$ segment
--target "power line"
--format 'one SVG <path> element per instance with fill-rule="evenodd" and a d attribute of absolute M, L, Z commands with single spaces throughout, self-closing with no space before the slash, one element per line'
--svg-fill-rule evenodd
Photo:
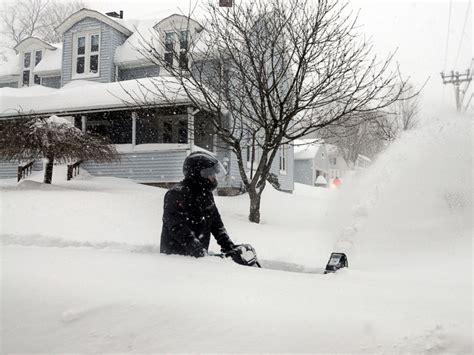
<path fill-rule="evenodd" d="M 456 103 L 456 107 L 458 111 L 463 111 L 463 102 L 465 94 L 469 87 L 470 83 L 472 79 L 472 73 L 469 68 L 465 73 L 462 73 L 451 71 L 450 74 L 441 73 L 442 81 L 443 79 L 443 84 L 453 84 L 454 88 L 455 97 Z M 463 89 L 460 85 L 464 85 Z"/>
<path fill-rule="evenodd" d="M 446 41 L 446 50 L 445 55 L 444 72 L 446 69 L 447 61 L 449 42 L 450 27 L 451 19 L 452 1 L 453 0 L 450 0 L 449 12 L 448 19 L 448 27 Z"/>
<path fill-rule="evenodd" d="M 469 0 L 468 7 L 467 9 L 465 18 L 462 32 L 461 33 L 461 37 L 458 49 L 456 58 L 455 65 L 456 67 L 462 44 L 464 38 L 465 30 L 469 13 L 469 12 L 471 5 L 471 0 Z"/>

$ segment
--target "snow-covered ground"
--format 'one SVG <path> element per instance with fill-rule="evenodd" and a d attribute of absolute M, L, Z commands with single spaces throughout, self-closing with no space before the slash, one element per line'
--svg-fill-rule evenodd
<path fill-rule="evenodd" d="M 253 244 L 265 268 L 247 268 L 216 257 L 200 258 L 162 255 L 158 253 L 164 190 L 135 184 L 119 179 L 91 177 L 84 173 L 77 179 L 66 183 L 64 169 L 57 166 L 52 186 L 43 185 L 39 173 L 17 185 L 15 181 L 0 181 L 1 301 L 1 353 L 116 353 L 227 352 L 388 353 L 472 353 L 472 125 L 469 118 L 456 117 L 440 120 L 408 134 L 392 146 L 367 170 L 358 172 L 336 190 L 296 185 L 295 193 L 290 195 L 267 188 L 262 205 L 262 223 L 258 225 L 247 222 L 248 196 L 215 198 L 230 235 L 235 242 Z M 331 252 L 337 250 L 346 251 L 350 267 L 335 274 L 323 275 L 322 270 Z M 210 248 L 219 251 L 215 243 Z"/>

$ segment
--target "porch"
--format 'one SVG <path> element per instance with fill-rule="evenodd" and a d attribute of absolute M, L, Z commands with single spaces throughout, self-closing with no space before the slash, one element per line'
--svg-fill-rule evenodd
<path fill-rule="evenodd" d="M 91 175 L 100 176 L 109 176 L 132 179 L 136 182 L 157 185 L 165 185 L 177 182 L 182 179 L 182 162 L 191 151 L 200 150 L 215 152 L 214 134 L 205 113 L 195 113 L 190 106 L 178 106 L 164 108 L 133 109 L 84 113 L 72 117 L 75 126 L 86 132 L 106 137 L 116 146 L 121 158 L 120 162 L 114 163 L 102 163 L 86 162 L 82 165 Z"/>

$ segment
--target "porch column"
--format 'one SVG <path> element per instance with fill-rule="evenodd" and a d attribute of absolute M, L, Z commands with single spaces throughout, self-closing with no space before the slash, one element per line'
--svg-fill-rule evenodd
<path fill-rule="evenodd" d="M 194 150 L 194 116 L 195 112 L 192 107 L 187 107 L 188 127 L 188 142 L 190 149 L 191 152 L 195 151 Z"/>
<path fill-rule="evenodd" d="M 82 132 L 84 132 L 85 134 L 86 130 L 87 116 L 83 115 L 81 115 L 81 118 Z"/>
<path fill-rule="evenodd" d="M 135 147 L 136 143 L 136 128 L 137 112 L 134 111 L 133 110 L 131 115 L 132 117 L 132 147 Z"/>

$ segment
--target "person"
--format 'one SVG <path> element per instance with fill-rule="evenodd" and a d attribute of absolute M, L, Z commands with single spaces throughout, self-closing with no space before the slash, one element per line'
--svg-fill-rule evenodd
<path fill-rule="evenodd" d="M 183 166 L 184 179 L 168 191 L 165 195 L 164 202 L 163 221 L 160 250 L 161 253 L 202 257 L 208 254 L 211 233 L 213 235 L 224 254 L 232 252 L 237 246 L 231 240 L 225 228 L 215 203 L 212 192 L 218 186 L 217 176 L 225 171 L 221 163 L 213 156 L 205 152 L 192 152 L 185 160 Z"/>
<path fill-rule="evenodd" d="M 341 181 L 337 176 L 333 181 L 333 186 L 337 188 L 338 187 L 341 185 Z"/>

